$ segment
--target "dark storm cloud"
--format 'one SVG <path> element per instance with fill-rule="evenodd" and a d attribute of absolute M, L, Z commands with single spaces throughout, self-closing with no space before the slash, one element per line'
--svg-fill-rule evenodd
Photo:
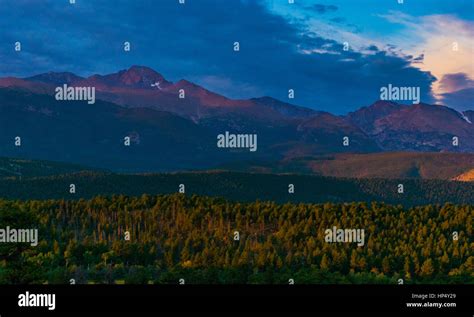
<path fill-rule="evenodd" d="M 332 18 L 329 20 L 335 23 L 343 23 L 347 20 L 345 18 L 341 17 L 334 17 L 336 18 Z"/>
<path fill-rule="evenodd" d="M 330 12 L 334 12 L 338 10 L 338 7 L 334 5 L 327 5 L 319 4 L 315 4 L 310 6 L 304 7 L 308 10 L 315 12 L 319 14 L 324 14 Z"/>
<path fill-rule="evenodd" d="M 456 73 L 452 74 L 448 74 L 444 75 L 440 81 L 440 88 L 445 91 L 449 91 L 451 92 L 442 94 L 442 103 L 461 111 L 466 110 L 470 110 L 474 109 L 474 80 L 470 79 L 467 74 L 463 73 Z"/>
<path fill-rule="evenodd" d="M 376 52 L 380 50 L 376 47 L 378 46 L 372 45 L 371 45 L 366 49 L 368 50 Z"/>
<path fill-rule="evenodd" d="M 456 73 L 452 74 L 447 74 L 442 77 L 440 81 L 440 87 L 442 90 L 449 91 L 455 91 L 468 88 L 474 88 L 474 80 L 470 79 L 468 75 L 464 73 Z"/>
<path fill-rule="evenodd" d="M 424 54 L 420 54 L 420 55 L 414 58 L 413 58 L 412 62 L 413 60 L 413 63 L 423 63 L 424 59 Z"/>
<path fill-rule="evenodd" d="M 442 94 L 442 103 L 456 109 L 460 111 L 469 110 L 474 110 L 474 102 L 473 104 L 474 96 L 474 88 L 466 88 L 454 92 Z"/>
<path fill-rule="evenodd" d="M 26 76 L 49 71 L 70 71 L 83 75 L 114 72 L 137 64 L 152 67 L 171 80 L 186 78 L 204 85 L 209 89 L 236 98 L 246 98 L 267 95 L 286 101 L 288 89 L 294 89 L 296 98 L 290 102 L 337 113 L 343 113 L 368 104 L 378 99 L 380 88 L 389 84 L 421 87 L 423 102 L 432 102 L 430 85 L 434 79 L 430 74 L 411 67 L 409 59 L 378 51 L 367 55 L 350 51 L 343 51 L 341 44 L 308 31 L 304 25 L 290 22 L 280 16 L 272 14 L 258 1 L 226 1 L 214 0 L 186 1 L 186 5 L 179 5 L 177 1 L 128 1 L 82 0 L 71 6 L 67 1 L 43 1 L 39 3 L 19 0 L 7 8 L 0 6 L 0 16 L 7 17 L 0 20 L 0 39 L 3 44 L 0 48 L 0 75 Z M 23 51 L 19 53 L 12 50 L 14 41 L 22 41 Z M 127 53 L 122 50 L 124 41 L 131 41 L 132 51 Z M 240 42 L 240 52 L 233 52 L 233 42 Z"/>

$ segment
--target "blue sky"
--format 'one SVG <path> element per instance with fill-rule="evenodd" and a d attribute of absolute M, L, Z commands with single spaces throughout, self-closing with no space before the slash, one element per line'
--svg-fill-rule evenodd
<path fill-rule="evenodd" d="M 178 0 L 77 0 L 73 6 L 67 0 L 0 0 L 0 76 L 27 76 L 50 71 L 70 71 L 83 76 L 110 73 L 136 65 L 145 65 L 153 68 L 173 82 L 185 77 L 209 89 L 233 98 L 249 98 L 267 95 L 286 101 L 288 89 L 295 89 L 295 104 L 342 114 L 370 104 L 379 98 L 380 87 L 389 85 L 420 87 L 423 102 L 447 104 L 460 110 L 473 109 L 474 74 L 473 55 L 474 9 L 472 0 L 443 1 L 433 0 L 404 0 L 404 4 L 398 4 L 397 0 L 296 1 L 290 5 L 287 0 L 187 0 L 185 5 L 178 4 Z M 22 52 L 15 52 L 13 44 L 18 41 L 22 43 Z M 131 42 L 131 52 L 125 52 L 122 45 L 126 41 Z M 240 52 L 233 52 L 233 44 L 237 40 L 240 44 Z M 349 43 L 349 51 L 343 51 L 344 42 Z M 459 46 L 455 52 L 452 47 L 455 41 Z"/>

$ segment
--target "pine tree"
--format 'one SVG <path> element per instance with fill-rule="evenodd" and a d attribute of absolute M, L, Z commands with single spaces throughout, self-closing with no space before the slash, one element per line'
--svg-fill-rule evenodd
<path fill-rule="evenodd" d="M 420 275 L 424 277 L 428 277 L 432 275 L 434 271 L 434 270 L 431 258 L 429 258 L 424 261 L 421 267 L 420 274 Z"/>

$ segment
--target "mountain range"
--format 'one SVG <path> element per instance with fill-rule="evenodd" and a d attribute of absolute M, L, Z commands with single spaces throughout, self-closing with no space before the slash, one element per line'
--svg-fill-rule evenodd
<path fill-rule="evenodd" d="M 474 113 L 471 109 L 462 113 L 446 106 L 423 104 L 403 105 L 387 101 L 378 101 L 346 115 L 336 115 L 291 104 L 295 99 L 282 101 L 269 97 L 236 100 L 217 94 L 186 80 L 171 82 L 149 67 L 133 66 L 131 68 L 107 75 L 94 75 L 86 78 L 67 72 L 58 73 L 52 72 L 25 78 L 6 77 L 0 79 L 0 156 L 67 162 L 125 172 L 169 171 L 217 168 L 221 166 L 252 166 L 256 161 L 267 163 L 305 161 L 305 167 L 315 172 L 321 171 L 311 161 L 324 159 L 330 160 L 371 153 L 384 153 L 384 155 L 372 155 L 371 163 L 377 156 L 382 165 L 388 156 L 404 161 L 414 160 L 416 156 L 401 156 L 390 152 L 424 152 L 426 156 L 438 157 L 433 161 L 443 165 L 443 159 L 438 159 L 443 152 L 462 153 L 462 170 L 454 171 L 460 175 L 474 168 Z M 216 147 L 216 136 L 225 132 L 258 135 L 258 151 L 250 152 L 246 149 L 224 149 Z M 59 101 L 54 98 L 55 87 L 65 85 L 76 87 L 96 87 L 96 104 L 89 104 L 85 101 Z M 131 137 L 131 147 L 124 146 L 125 136 Z M 14 141 L 17 136 L 21 136 L 21 146 L 15 146 Z M 343 137 L 348 137 L 347 147 L 343 143 Z M 452 165 L 456 160 L 450 159 L 446 162 Z M 459 145 L 452 144 L 455 136 Z"/>

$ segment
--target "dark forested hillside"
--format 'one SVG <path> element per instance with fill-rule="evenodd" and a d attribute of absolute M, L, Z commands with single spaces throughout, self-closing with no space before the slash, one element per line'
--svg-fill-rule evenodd
<path fill-rule="evenodd" d="M 97 169 L 72 164 L 49 161 L 32 160 L 16 158 L 6 158 L 0 157 L 0 178 L 18 178 L 47 176 L 54 175 L 72 173 L 83 171 L 92 171 Z"/>
<path fill-rule="evenodd" d="M 36 247 L 14 244 L 0 245 L 0 283 L 69 283 L 72 278 L 77 283 L 176 283 L 183 278 L 187 284 L 201 283 L 288 283 L 289 278 L 299 283 L 398 283 L 400 278 L 406 283 L 473 283 L 473 220 L 474 209 L 472 205 L 430 205 L 408 209 L 379 203 L 321 204 L 278 204 L 271 202 L 233 203 L 220 199 L 175 194 L 163 196 L 128 197 L 124 196 L 104 197 L 75 201 L 54 200 L 25 202 L 0 200 L 0 222 L 3 226 L 39 227 L 40 241 Z M 362 247 L 352 243 L 329 243 L 325 241 L 325 230 L 333 227 L 365 229 L 365 243 Z"/>
<path fill-rule="evenodd" d="M 81 172 L 81 173 L 19 179 L 0 179 L 0 197 L 15 199 L 70 199 L 89 198 L 99 195 L 107 195 L 122 194 L 136 196 L 143 194 L 166 194 L 177 193 L 181 184 L 185 193 L 225 198 L 236 201 L 270 200 L 280 203 L 291 202 L 350 202 L 355 201 L 382 202 L 407 206 L 450 203 L 461 204 L 474 204 L 474 183 L 436 180 L 398 179 L 350 179 L 290 174 L 266 174 L 227 172 L 212 172 L 132 175 L 95 172 Z M 75 184 L 75 194 L 70 193 L 70 184 Z M 294 193 L 289 192 L 290 184 L 294 185 Z M 400 185 L 403 185 L 403 193 L 399 193 Z"/>

